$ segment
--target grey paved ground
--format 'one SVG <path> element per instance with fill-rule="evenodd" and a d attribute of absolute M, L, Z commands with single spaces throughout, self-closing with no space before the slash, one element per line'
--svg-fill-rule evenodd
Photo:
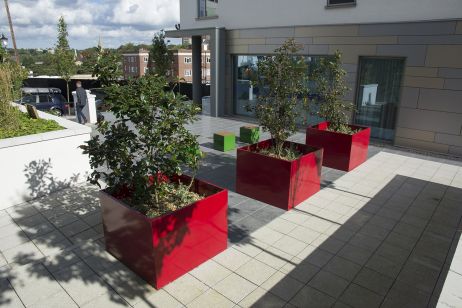
<path fill-rule="evenodd" d="M 348 174 L 323 168 L 323 190 L 289 213 L 234 193 L 235 169 L 235 152 L 223 153 L 211 150 L 212 132 L 225 129 L 237 132 L 243 123 L 235 120 L 204 117 L 190 128 L 200 136 L 200 142 L 207 154 L 198 176 L 229 189 L 229 249 L 157 292 L 104 251 L 100 211 L 95 188 L 85 184 L 0 212 L 0 306 L 65 307 L 103 307 L 122 306 L 145 307 L 325 307 L 416 307 L 435 306 L 450 307 L 462 306 L 462 253 L 456 249 L 460 238 L 462 210 L 462 161 L 410 152 L 390 147 L 370 146 L 369 161 Z M 298 133 L 292 139 L 303 142 L 304 134 Z"/>

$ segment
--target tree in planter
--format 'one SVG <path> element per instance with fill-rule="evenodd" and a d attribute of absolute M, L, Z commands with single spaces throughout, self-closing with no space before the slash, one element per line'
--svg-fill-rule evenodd
<path fill-rule="evenodd" d="M 257 65 L 259 77 L 251 83 L 259 89 L 258 101 L 254 109 L 258 120 L 264 131 L 268 131 L 271 135 L 274 145 L 269 151 L 278 157 L 284 157 L 291 156 L 289 152 L 284 147 L 284 143 L 288 137 L 296 132 L 296 120 L 300 113 L 300 103 L 303 110 L 308 109 L 308 100 L 307 79 L 306 75 L 307 67 L 304 57 L 296 54 L 300 49 L 293 39 L 289 39 L 279 48 L 275 50 L 276 55 L 262 57 Z"/>
<path fill-rule="evenodd" d="M 152 40 L 152 45 L 150 49 L 149 56 L 149 72 L 152 74 L 156 74 L 160 76 L 167 76 L 168 72 L 170 71 L 173 59 L 173 56 L 171 52 L 165 42 L 165 32 L 162 30 L 155 34 Z"/>
<path fill-rule="evenodd" d="M 319 107 L 317 115 L 329 122 L 329 130 L 344 133 L 351 134 L 355 131 L 348 126 L 348 120 L 349 118 L 347 112 L 351 112 L 354 108 L 353 104 L 342 101 L 345 94 L 349 89 L 345 84 L 344 78 L 347 73 L 341 67 L 341 55 L 338 51 L 332 56 L 321 58 L 318 65 L 313 69 L 312 78 L 314 80 L 315 88 L 314 92 L 318 94 L 318 98 L 314 101 Z"/>
<path fill-rule="evenodd" d="M 58 27 L 58 33 L 57 42 L 55 50 L 55 58 L 56 68 L 59 75 L 66 81 L 67 97 L 69 103 L 70 92 L 69 94 L 69 84 L 71 77 L 75 71 L 75 67 L 74 56 L 69 46 L 68 37 L 67 25 L 65 21 L 63 15 L 59 19 L 57 29 Z M 70 108 L 69 111 L 70 114 Z"/>
<path fill-rule="evenodd" d="M 186 129 L 185 125 L 193 121 L 199 110 L 194 105 L 184 104 L 183 98 L 170 91 L 165 90 L 168 85 L 166 78 L 162 76 L 151 75 L 130 81 L 125 87 L 115 84 L 107 88 L 107 100 L 117 120 L 111 124 L 103 121 L 98 127 L 98 131 L 105 138 L 101 140 L 99 136 L 95 136 L 85 145 L 81 146 L 85 153 L 90 155 L 90 164 L 94 171 L 89 178 L 90 182 L 98 185 L 100 179 L 106 182 L 110 194 L 123 198 L 131 206 L 150 217 L 156 216 L 189 204 L 198 200 L 199 196 L 189 191 L 194 180 L 188 185 L 176 183 L 170 183 L 167 179 L 173 176 L 181 175 L 184 166 L 196 172 L 202 155 L 196 137 Z"/>

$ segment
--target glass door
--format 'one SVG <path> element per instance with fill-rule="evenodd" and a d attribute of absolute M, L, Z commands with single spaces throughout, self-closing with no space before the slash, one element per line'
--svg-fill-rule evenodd
<path fill-rule="evenodd" d="M 357 90 L 355 124 L 368 126 L 371 127 L 371 137 L 386 140 L 392 140 L 394 136 L 397 110 L 398 110 L 404 66 L 405 62 L 403 58 L 384 58 L 360 57 L 358 86 Z"/>

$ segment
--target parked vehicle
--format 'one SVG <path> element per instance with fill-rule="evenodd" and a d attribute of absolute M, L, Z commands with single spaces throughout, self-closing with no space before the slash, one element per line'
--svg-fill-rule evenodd
<path fill-rule="evenodd" d="M 61 116 L 68 112 L 69 105 L 66 100 L 64 96 L 61 94 L 61 90 L 57 88 L 22 88 L 21 90 L 23 94 L 22 98 L 16 102 L 22 104 L 28 104 L 32 105 L 38 109 L 42 111 L 51 113 L 55 115 Z"/>

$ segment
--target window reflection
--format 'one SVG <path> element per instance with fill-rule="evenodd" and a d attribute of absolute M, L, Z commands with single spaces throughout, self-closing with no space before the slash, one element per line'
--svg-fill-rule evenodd
<path fill-rule="evenodd" d="M 357 94 L 355 124 L 371 126 L 371 137 L 387 140 L 392 140 L 394 136 L 396 117 L 399 102 L 401 83 L 404 65 L 404 59 L 388 58 L 376 58 L 362 57 L 360 60 L 359 84 Z"/>

